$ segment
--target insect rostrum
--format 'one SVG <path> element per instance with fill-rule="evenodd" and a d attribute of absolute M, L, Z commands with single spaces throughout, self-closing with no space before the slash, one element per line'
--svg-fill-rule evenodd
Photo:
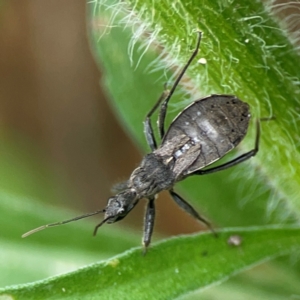
<path fill-rule="evenodd" d="M 155 195 L 164 190 L 168 190 L 174 201 L 184 210 L 198 220 L 206 224 L 210 228 L 210 224 L 198 214 L 196 210 L 173 190 L 175 183 L 182 180 L 191 175 L 205 175 L 225 169 L 240 163 L 255 155 L 259 151 L 260 125 L 258 120 L 256 124 L 257 130 L 254 149 L 222 165 L 205 169 L 202 169 L 218 160 L 231 150 L 237 146 L 247 133 L 250 118 L 249 105 L 232 95 L 211 95 L 195 101 L 183 110 L 173 121 L 165 133 L 165 118 L 169 101 L 186 70 L 197 54 L 199 49 L 202 33 L 198 31 L 198 38 L 196 48 L 170 90 L 165 90 L 147 115 L 144 122 L 144 129 L 147 142 L 152 152 L 145 156 L 140 164 L 132 173 L 128 181 L 121 185 L 116 195 L 108 199 L 107 205 L 104 209 L 61 222 L 45 225 L 26 233 L 23 237 L 46 228 L 63 224 L 100 213 L 104 213 L 104 220 L 95 227 L 94 233 L 95 235 L 99 227 L 105 223 L 113 223 L 122 219 L 133 209 L 140 199 L 144 198 L 148 199 L 147 209 L 145 214 L 143 244 L 146 250 L 150 243 L 155 219 Z M 159 134 L 162 141 L 159 147 L 155 138 L 151 118 L 155 110 L 159 110 L 158 127 Z"/>

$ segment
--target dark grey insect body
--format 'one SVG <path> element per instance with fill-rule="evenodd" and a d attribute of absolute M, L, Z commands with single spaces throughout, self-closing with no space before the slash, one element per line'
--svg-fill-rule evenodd
<path fill-rule="evenodd" d="M 139 167 L 134 170 L 127 183 L 124 187 L 128 199 L 130 194 L 134 198 L 133 202 L 142 198 L 154 197 L 155 195 L 163 190 L 170 190 L 176 182 L 182 180 L 188 176 L 219 159 L 232 149 L 236 147 L 246 134 L 250 117 L 248 104 L 245 103 L 233 96 L 225 95 L 213 95 L 194 102 L 183 111 L 178 116 L 172 123 L 169 129 L 164 136 L 161 146 L 149 154 L 144 157 Z M 124 206 L 126 201 L 122 200 Z"/>
<path fill-rule="evenodd" d="M 194 208 L 173 190 L 175 183 L 182 180 L 191 175 L 204 175 L 223 170 L 242 162 L 255 155 L 258 151 L 260 130 L 259 121 L 257 121 L 257 132 L 254 149 L 222 165 L 206 169 L 202 169 L 218 160 L 231 150 L 237 146 L 247 133 L 250 118 L 249 105 L 231 95 L 211 95 L 194 102 L 182 111 L 174 120 L 169 127 L 166 133 L 164 129 L 168 103 L 186 70 L 198 52 L 201 38 L 200 31 L 196 48 L 170 90 L 165 90 L 154 106 L 147 115 L 143 125 L 147 141 L 152 151 L 144 157 L 140 165 L 132 173 L 129 180 L 117 187 L 118 193 L 109 199 L 105 209 L 94 212 L 65 221 L 46 225 L 33 230 L 23 235 L 23 237 L 45 228 L 63 224 L 103 212 L 104 220 L 95 227 L 94 233 L 95 235 L 99 227 L 105 223 L 113 223 L 122 219 L 133 209 L 140 199 L 144 198 L 149 199 L 145 216 L 143 244 L 145 248 L 150 244 L 155 218 L 155 198 L 158 193 L 164 190 L 168 190 L 171 196 L 178 205 L 188 213 L 198 220 L 203 222 L 210 228 L 210 224 L 196 212 Z M 159 108 L 158 129 L 162 142 L 158 148 L 151 121 L 152 114 Z"/>
<path fill-rule="evenodd" d="M 169 129 L 163 139 L 162 144 L 158 149 L 153 152 L 157 155 L 165 157 L 168 156 L 173 158 L 169 163 L 172 167 L 172 169 L 176 176 L 176 181 L 180 180 L 200 169 L 218 160 L 231 150 L 236 147 L 246 134 L 250 117 L 249 106 L 234 96 L 226 95 L 212 95 L 196 101 L 189 106 L 182 112 L 178 116 L 172 123 Z"/>

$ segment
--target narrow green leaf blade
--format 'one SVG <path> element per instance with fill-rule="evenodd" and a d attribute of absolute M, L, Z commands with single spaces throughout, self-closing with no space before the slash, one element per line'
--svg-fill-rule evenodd
<path fill-rule="evenodd" d="M 171 299 L 195 290 L 200 289 L 224 280 L 230 276 L 261 262 L 266 261 L 278 256 L 287 254 L 299 249 L 300 241 L 300 227 L 281 227 L 234 228 L 221 231 L 217 239 L 211 234 L 202 234 L 177 237 L 153 246 L 149 251 L 146 256 L 142 256 L 141 249 L 131 250 L 106 262 L 95 264 L 71 273 L 31 284 L 9 288 L 1 290 L 0 295 L 24 300 L 29 299 L 136 299 Z M 228 246 L 228 238 L 233 235 L 238 235 L 243 239 L 240 246 Z"/>

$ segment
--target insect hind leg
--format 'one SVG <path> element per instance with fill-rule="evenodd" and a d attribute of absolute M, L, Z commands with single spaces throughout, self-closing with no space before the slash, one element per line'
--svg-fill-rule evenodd
<path fill-rule="evenodd" d="M 276 116 L 272 116 L 272 117 L 257 119 L 256 122 L 256 131 L 255 144 L 253 149 L 247 152 L 228 162 L 218 166 L 203 170 L 199 170 L 189 175 L 205 175 L 217 172 L 223 170 L 227 169 L 243 162 L 249 159 L 257 154 L 259 150 L 260 134 L 260 122 L 274 120 Z"/>
<path fill-rule="evenodd" d="M 166 84 L 165 87 L 164 91 L 155 104 L 152 108 L 148 113 L 144 121 L 144 131 L 147 142 L 151 150 L 153 151 L 157 148 L 157 144 L 153 130 L 153 127 L 151 122 L 151 118 L 153 114 L 158 108 L 163 100 L 167 97 L 168 97 L 169 92 L 166 88 Z"/>
<path fill-rule="evenodd" d="M 159 133 L 161 140 L 164 136 L 165 132 L 164 126 L 165 128 L 165 118 L 166 116 L 168 103 L 174 92 L 179 83 L 186 71 L 189 66 L 198 53 L 202 36 L 202 32 L 201 31 L 197 31 L 198 35 L 198 38 L 195 50 L 193 52 L 188 61 L 179 74 L 168 94 L 167 96 L 162 103 L 160 109 L 158 121 Z"/>
<path fill-rule="evenodd" d="M 199 36 L 196 47 L 194 51 L 186 64 L 178 76 L 170 90 L 167 90 L 165 84 L 165 89 L 160 97 L 153 107 L 148 113 L 144 121 L 144 130 L 147 142 L 152 151 L 153 151 L 157 148 L 157 144 L 154 133 L 153 128 L 151 121 L 151 118 L 154 112 L 160 107 L 159 112 L 158 123 L 159 135 L 161 139 L 164 137 L 165 131 L 164 129 L 165 125 L 165 118 L 166 116 L 168 103 L 174 92 L 179 83 L 187 69 L 197 54 L 199 50 L 201 38 L 202 36 L 202 32 L 198 31 Z"/>

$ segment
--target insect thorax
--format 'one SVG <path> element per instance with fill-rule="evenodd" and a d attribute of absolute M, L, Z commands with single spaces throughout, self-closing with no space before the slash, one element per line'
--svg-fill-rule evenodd
<path fill-rule="evenodd" d="M 154 153 L 150 153 L 145 156 L 142 161 L 139 167 L 134 170 L 129 180 L 129 187 L 135 189 L 139 197 L 139 198 L 153 196 L 163 190 L 169 189 L 174 185 L 175 181 L 175 175 L 169 166 L 165 164 L 163 159 L 159 156 Z"/>

